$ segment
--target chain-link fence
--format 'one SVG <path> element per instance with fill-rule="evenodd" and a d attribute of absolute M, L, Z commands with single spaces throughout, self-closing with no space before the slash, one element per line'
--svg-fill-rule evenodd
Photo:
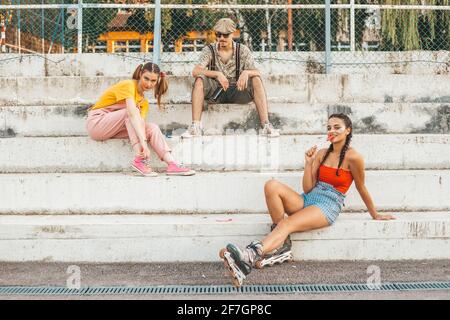
<path fill-rule="evenodd" d="M 15 1 L 2 1 L 1 5 L 14 5 L 15 7 L 5 10 L 0 10 L 0 18 L 5 27 L 6 43 L 6 51 L 13 53 L 40 53 L 44 54 L 51 53 L 64 53 L 66 48 L 73 49 L 73 41 L 76 40 L 77 33 L 75 28 L 66 28 L 67 12 L 64 8 L 57 8 L 53 9 L 45 8 L 29 8 L 28 5 L 46 4 L 47 2 L 35 0 L 17 0 Z"/>
<path fill-rule="evenodd" d="M 233 36 L 235 40 L 248 46 L 253 52 L 257 61 L 275 60 L 288 61 L 303 67 L 306 72 L 322 73 L 330 66 L 336 71 L 376 65 L 410 63 L 449 64 L 448 55 L 442 55 L 443 60 L 436 59 L 434 53 L 438 51 L 448 52 L 450 48 L 450 0 L 330 0 L 328 33 L 326 24 L 327 8 L 324 0 L 251 0 L 229 1 L 197 0 L 186 1 L 172 0 L 161 0 L 161 62 L 170 64 L 196 61 L 202 48 L 206 45 L 215 41 L 214 24 L 219 18 L 228 17 L 236 21 L 237 29 Z M 5 0 L 0 3 L 0 17 L 4 26 L 5 42 L 3 51 L 23 54 L 32 53 L 49 54 L 53 53 L 100 52 L 115 54 L 138 53 L 151 53 L 154 47 L 155 1 L 137 0 Z"/>

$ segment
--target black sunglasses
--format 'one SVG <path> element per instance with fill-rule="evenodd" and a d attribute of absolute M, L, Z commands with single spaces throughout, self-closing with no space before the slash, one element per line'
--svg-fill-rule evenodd
<path fill-rule="evenodd" d="M 224 38 L 228 38 L 229 37 L 231 33 L 225 34 L 221 33 L 217 33 L 217 31 L 215 34 L 217 38 L 220 38 L 222 35 Z"/>

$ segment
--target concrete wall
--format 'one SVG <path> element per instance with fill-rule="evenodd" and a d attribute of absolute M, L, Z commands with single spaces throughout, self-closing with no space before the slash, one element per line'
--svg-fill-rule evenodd
<path fill-rule="evenodd" d="M 450 102 L 450 75 L 385 75 L 381 77 L 375 74 L 367 75 L 356 74 L 346 75 L 333 75 L 272 75 L 263 78 L 269 102 L 274 103 L 326 103 L 330 104 L 347 103 L 446 103 Z M 0 78 L 0 106 L 31 105 L 47 105 L 90 104 L 94 103 L 106 88 L 115 83 L 128 77 L 36 77 L 32 78 Z M 167 103 L 191 103 L 192 76 L 174 76 L 169 78 L 169 92 L 163 100 Z M 152 102 L 151 92 L 147 94 Z"/>
<path fill-rule="evenodd" d="M 194 169 L 205 171 L 267 171 L 301 170 L 304 164 L 304 152 L 313 145 L 325 147 L 325 135 L 283 135 L 277 139 L 272 139 L 255 135 L 229 135 L 227 136 L 208 136 L 192 139 L 182 139 L 175 137 L 167 140 L 172 148 L 175 159 Z M 85 172 L 119 172 L 131 170 L 130 164 L 133 154 L 128 140 L 123 139 L 97 142 L 85 137 L 31 137 L 23 138 L 0 139 L 0 150 L 10 150 L 0 153 L 0 173 Z M 351 146 L 364 156 L 366 168 L 370 170 L 442 169 L 450 169 L 450 135 L 397 135 L 389 134 L 375 135 L 355 135 Z M 165 169 L 166 165 L 152 151 L 151 167 Z"/>
<path fill-rule="evenodd" d="M 301 193 L 302 172 L 228 172 L 226 173 L 203 173 L 188 177 L 173 177 L 162 175 L 152 178 L 147 178 L 130 174 L 111 173 L 57 174 L 0 174 L 0 214 L 103 214 L 122 213 L 126 214 L 141 213 L 259 213 L 267 211 L 264 195 L 264 184 L 273 177 Z M 399 170 L 397 171 L 366 171 L 366 185 L 372 196 L 378 210 L 411 211 L 450 211 L 450 198 L 447 193 L 450 188 L 450 170 Z M 360 211 L 366 208 L 353 184 L 348 193 L 345 210 Z"/>
<path fill-rule="evenodd" d="M 382 53 L 378 52 L 333 53 L 334 62 L 361 63 L 356 69 L 351 65 L 335 65 L 331 75 L 307 73 L 320 72 L 323 53 L 268 54 L 257 56 L 267 90 L 271 119 L 282 131 L 282 137 L 273 140 L 253 135 L 260 124 L 253 105 L 209 105 L 203 119 L 208 134 L 204 138 L 181 141 L 176 134 L 190 123 L 191 63 L 196 57 L 189 54 L 164 56 L 163 69 L 169 73 L 170 89 L 165 110 L 157 111 L 152 104 L 148 120 L 159 124 L 165 133 L 173 135 L 170 141 L 177 159 L 206 171 L 191 177 L 169 177 L 161 174 L 156 178 L 145 178 L 128 173 L 131 153 L 128 141 L 95 142 L 86 137 L 84 107 L 94 102 L 105 88 L 119 80 L 129 78 L 136 65 L 151 56 L 98 54 L 34 56 L 1 55 L 0 63 L 0 158 L 0 261 L 71 261 L 106 262 L 218 261 L 217 251 L 230 241 L 242 246 L 267 234 L 270 224 L 265 203 L 264 183 L 274 177 L 300 193 L 304 150 L 315 142 L 323 147 L 326 119 L 330 113 L 345 112 L 352 116 L 355 131 L 354 146 L 366 158 L 366 183 L 378 210 L 392 213 L 399 219 L 392 221 L 372 221 L 354 185 L 348 193 L 344 212 L 333 227 L 292 235 L 294 259 L 330 260 L 349 259 L 450 259 L 450 169 L 450 97 L 449 52 Z M 236 129 L 239 135 L 223 136 L 227 129 Z M 151 165 L 161 167 L 161 162 L 153 157 Z M 381 64 L 364 64 L 368 62 L 389 62 Z"/>
<path fill-rule="evenodd" d="M 218 261 L 218 251 L 231 241 L 240 246 L 245 246 L 254 239 L 259 239 L 268 233 L 271 224 L 268 214 L 209 215 L 156 215 L 150 216 L 128 215 L 92 216 L 0 216 L 0 249 L 2 261 L 25 261 L 110 262 L 143 262 Z M 376 260 L 427 259 L 450 259 L 450 214 L 441 212 L 427 213 L 410 213 L 396 214 L 397 220 L 391 221 L 371 221 L 367 214 L 343 214 L 332 227 L 292 235 L 294 259 L 299 261 L 312 260 Z M 281 267 L 277 272 L 284 272 Z"/>
<path fill-rule="evenodd" d="M 354 132 L 358 134 L 416 134 L 423 133 L 446 134 L 450 133 L 450 103 L 338 103 L 334 104 L 280 103 L 270 103 L 270 118 L 273 124 L 281 130 L 282 134 L 324 134 L 328 116 L 333 113 L 343 112 L 351 116 Z M 58 106 L 24 106 L 0 107 L 0 137 L 24 137 L 42 136 L 47 137 L 70 136 L 86 136 L 86 110 L 83 105 L 69 104 Z M 226 134 L 231 130 L 238 130 L 250 133 L 260 129 L 260 121 L 254 104 L 247 105 L 221 105 L 209 106 L 204 112 L 202 117 L 205 134 Z M 157 123 L 165 134 L 176 136 L 184 132 L 191 122 L 191 104 L 168 104 L 161 111 L 152 106 L 149 112 L 147 121 Z"/>
<path fill-rule="evenodd" d="M 109 54 L 95 53 L 85 53 L 81 55 L 73 54 L 54 54 L 45 56 L 35 55 L 2 54 L 0 61 L 0 77 L 75 76 L 129 76 L 133 72 L 137 65 L 145 61 L 152 61 L 152 54 L 126 53 Z M 375 73 L 384 74 L 449 74 L 450 51 L 421 51 L 399 52 L 372 52 L 332 52 L 332 72 L 344 74 L 360 73 L 371 74 Z M 324 52 L 290 52 L 267 53 L 255 52 L 254 56 L 257 66 L 264 74 L 279 75 L 287 74 L 324 73 Z M 162 57 L 162 66 L 164 70 L 173 75 L 186 75 L 190 73 L 199 56 L 199 52 L 195 52 L 178 54 L 165 53 Z"/>

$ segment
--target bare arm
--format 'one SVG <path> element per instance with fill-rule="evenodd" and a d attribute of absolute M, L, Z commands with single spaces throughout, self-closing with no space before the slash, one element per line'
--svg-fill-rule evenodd
<path fill-rule="evenodd" d="M 261 74 L 259 70 L 258 69 L 254 69 L 252 70 L 243 70 L 241 74 L 245 72 L 246 73 L 247 73 L 249 78 L 251 78 L 257 76 L 261 77 Z"/>
<path fill-rule="evenodd" d="M 317 146 L 314 146 L 305 153 L 305 166 L 302 184 L 303 191 L 306 193 L 310 192 L 315 186 L 317 182 L 317 174 L 320 163 L 326 149 L 323 149 L 317 152 Z"/>
<path fill-rule="evenodd" d="M 365 185 L 365 169 L 363 157 L 355 152 L 349 158 L 350 169 L 354 179 L 355 185 L 372 218 L 376 220 L 385 220 L 396 219 L 390 215 L 382 215 L 378 214 L 373 202 L 372 198 L 369 193 Z"/>
<path fill-rule="evenodd" d="M 253 70 L 243 70 L 240 75 L 238 80 L 237 85 L 238 90 L 244 90 L 248 85 L 248 81 L 249 79 L 257 76 L 261 77 L 259 70 L 255 69 L 251 69 Z"/>
<path fill-rule="evenodd" d="M 202 65 L 196 65 L 192 73 L 193 76 L 196 77 L 203 75 L 207 77 L 216 79 L 221 85 L 225 91 L 227 90 L 229 86 L 229 82 L 228 80 L 222 72 L 209 70 L 204 67 L 200 66 Z"/>
<path fill-rule="evenodd" d="M 209 70 L 208 67 L 210 65 L 212 57 L 212 53 L 209 47 L 205 46 L 202 51 L 200 55 L 198 63 L 195 66 L 192 72 L 192 77 L 196 78 L 200 76 L 205 76 L 211 78 L 213 78 L 219 80 L 220 75 L 224 76 L 223 75 L 222 72 L 218 71 Z"/>
<path fill-rule="evenodd" d="M 210 78 L 216 78 L 220 75 L 222 75 L 223 74 L 219 71 L 213 71 L 201 66 L 202 65 L 196 65 L 193 70 L 192 73 L 193 77 L 197 77 L 203 75 Z"/>
<path fill-rule="evenodd" d="M 133 98 L 127 98 L 126 101 L 126 107 L 129 118 L 133 127 L 134 128 L 144 152 L 144 157 L 147 158 L 150 154 L 145 151 L 149 149 L 148 148 L 146 141 L 145 129 L 143 123 L 140 113 L 137 107 Z"/>

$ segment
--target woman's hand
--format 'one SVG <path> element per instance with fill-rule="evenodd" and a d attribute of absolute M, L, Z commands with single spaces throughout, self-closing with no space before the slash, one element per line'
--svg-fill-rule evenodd
<path fill-rule="evenodd" d="M 141 151 L 139 155 L 145 159 L 151 158 L 150 157 L 150 151 L 146 142 L 145 140 L 144 144 L 141 145 Z"/>
<path fill-rule="evenodd" d="M 372 218 L 375 220 L 393 220 L 397 218 L 393 216 L 388 214 L 384 215 L 377 214 Z"/>
<path fill-rule="evenodd" d="M 305 164 L 310 165 L 313 163 L 316 157 L 318 152 L 317 149 L 318 149 L 316 145 L 314 146 L 305 152 Z"/>

